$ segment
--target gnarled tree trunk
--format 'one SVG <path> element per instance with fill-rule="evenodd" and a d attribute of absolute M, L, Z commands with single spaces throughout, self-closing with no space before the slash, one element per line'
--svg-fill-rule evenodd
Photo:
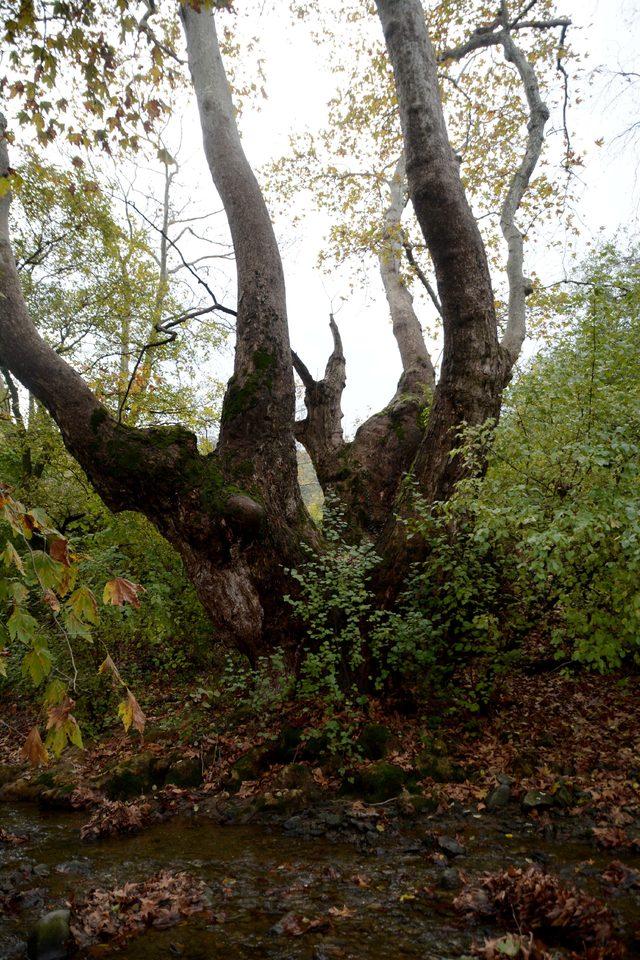
<path fill-rule="evenodd" d="M 225 393 L 219 442 L 213 454 L 201 456 L 194 435 L 181 427 L 141 429 L 123 425 L 99 402 L 82 378 L 42 340 L 28 315 L 12 251 L 9 232 L 10 192 L 0 192 L 0 367 L 15 375 L 51 413 L 70 452 L 76 457 L 107 504 L 114 510 L 133 509 L 144 513 L 179 551 L 220 638 L 233 643 L 253 659 L 278 644 L 291 645 L 292 626 L 284 594 L 292 590 L 286 570 L 297 562 L 303 540 L 322 545 L 301 501 L 296 468 L 296 437 L 308 448 L 322 485 L 339 494 L 356 529 L 376 535 L 384 560 L 378 579 L 385 599 L 393 598 L 416 553 L 396 515 L 410 510 L 402 495 L 402 478 L 410 469 L 428 503 L 448 497 L 464 469 L 462 458 L 452 455 L 460 428 L 498 418 L 501 394 L 524 337 L 524 300 L 527 284 L 522 275 L 522 239 L 514 217 L 539 156 L 547 113 L 531 66 L 513 41 L 506 0 L 497 19 L 458 50 L 446 52 L 451 59 L 479 46 L 500 45 L 523 79 L 531 117 L 526 153 L 503 205 L 501 223 L 509 249 L 510 316 L 505 339 L 499 343 L 492 285 L 484 246 L 461 182 L 458 162 L 449 143 L 438 88 L 436 61 L 420 0 L 376 0 L 397 89 L 405 152 L 391 181 L 380 268 L 404 370 L 396 393 L 386 408 L 369 419 L 347 444 L 342 431 L 341 399 L 347 377 L 340 335 L 332 317 L 334 348 L 323 378 L 317 382 L 290 349 L 282 262 L 263 195 L 243 150 L 217 40 L 215 13 L 203 5 L 180 4 L 208 165 L 228 216 L 237 262 L 237 336 L 234 371 Z M 408 192 L 435 268 L 444 335 L 444 354 L 438 383 L 400 267 L 403 242 L 401 216 L 405 201 L 405 166 Z M 293 363 L 305 386 L 307 417 L 296 425 Z M 0 132 L 0 177 L 10 177 L 4 120 Z M 426 430 L 421 417 L 428 400 L 429 412 Z"/>

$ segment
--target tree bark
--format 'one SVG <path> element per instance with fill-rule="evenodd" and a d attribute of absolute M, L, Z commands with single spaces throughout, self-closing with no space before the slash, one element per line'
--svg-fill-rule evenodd
<path fill-rule="evenodd" d="M 290 615 L 282 598 L 291 588 L 286 570 L 298 560 L 301 540 L 316 536 L 303 506 L 297 481 L 294 429 L 294 388 L 281 262 L 271 223 L 260 190 L 242 149 L 226 77 L 218 49 L 213 12 L 182 9 L 190 63 L 199 107 L 207 158 L 229 219 L 238 264 L 238 323 L 235 368 L 225 396 L 220 442 L 214 454 L 200 456 L 195 436 L 181 427 L 138 429 L 116 422 L 80 376 L 42 340 L 30 319 L 21 290 L 9 236 L 10 191 L 3 191 L 0 207 L 0 359 L 43 404 L 59 426 L 67 449 L 75 456 L 108 506 L 115 510 L 134 509 L 146 514 L 179 551 L 220 639 L 234 643 L 253 660 L 276 644 L 291 642 Z M 6 185 L 10 173 L 3 117 L 0 141 L 0 176 Z"/>
<path fill-rule="evenodd" d="M 409 194 L 435 268 L 444 332 L 443 362 L 426 429 L 413 464 L 413 472 L 420 494 L 429 504 L 447 498 L 464 472 L 464 458 L 454 453 L 462 427 L 478 425 L 499 415 L 501 393 L 505 382 L 503 356 L 498 340 L 497 324 L 491 279 L 484 244 L 461 182 L 459 164 L 449 142 L 438 86 L 436 56 L 427 31 L 424 11 L 420 0 L 375 0 L 394 74 L 404 143 Z M 425 547 L 406 537 L 406 525 L 389 520 L 381 541 L 389 573 L 389 595 L 393 595 L 409 565 Z M 402 513 L 410 509 L 406 497 L 398 506 Z"/>

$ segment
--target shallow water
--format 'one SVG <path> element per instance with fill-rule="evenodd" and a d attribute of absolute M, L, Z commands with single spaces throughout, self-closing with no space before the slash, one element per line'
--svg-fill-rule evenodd
<path fill-rule="evenodd" d="M 334 958 L 373 960 L 390 957 L 435 960 L 459 957 L 469 951 L 473 937 L 480 939 L 488 929 L 470 929 L 451 907 L 454 894 L 438 886 L 442 871 L 419 841 L 430 831 L 461 836 L 467 852 L 450 863 L 469 878 L 515 863 L 539 862 L 572 883 L 577 875 L 592 893 L 604 895 L 596 876 L 613 857 L 595 854 L 592 846 L 541 839 L 526 819 L 493 818 L 450 821 L 424 819 L 401 839 L 381 835 L 364 851 L 351 843 L 295 837 L 276 826 L 221 826 L 194 819 L 179 819 L 159 825 L 134 837 L 81 843 L 77 834 L 87 815 L 38 812 L 33 806 L 0 807 L 0 821 L 5 830 L 30 836 L 27 845 L 0 849 L 0 881 L 30 867 L 46 865 L 49 874 L 18 879 L 21 890 L 40 889 L 30 906 L 15 915 L 0 917 L 0 960 L 25 956 L 26 933 L 39 915 L 94 887 L 116 887 L 128 880 L 142 880 L 161 869 L 184 870 L 204 880 L 213 891 L 214 910 L 220 922 L 209 926 L 199 917 L 164 932 L 150 932 L 129 944 L 117 955 L 135 960 L 156 960 L 173 956 L 195 958 L 255 958 L 327 960 Z M 291 938 L 272 928 L 289 911 L 312 919 L 327 917 L 330 908 L 347 908 L 350 915 L 331 917 L 329 928 Z M 626 893 L 611 903 L 627 921 L 640 914 L 638 894 Z"/>

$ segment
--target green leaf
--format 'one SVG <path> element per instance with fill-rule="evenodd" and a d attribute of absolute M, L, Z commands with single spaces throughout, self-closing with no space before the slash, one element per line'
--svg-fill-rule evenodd
<path fill-rule="evenodd" d="M 30 677 L 34 686 L 39 686 L 50 673 L 52 669 L 52 658 L 50 653 L 45 647 L 36 647 L 24 656 L 22 667 L 22 674 L 24 678 Z"/>
<path fill-rule="evenodd" d="M 29 613 L 16 606 L 13 611 L 7 622 L 7 626 L 10 637 L 23 643 L 29 643 L 35 635 L 38 628 L 38 623 Z"/>
<path fill-rule="evenodd" d="M 82 586 L 73 592 L 68 601 L 68 605 L 72 608 L 73 612 L 79 620 L 93 624 L 97 624 L 99 620 L 99 613 L 96 599 L 92 591 L 87 586 Z"/>
<path fill-rule="evenodd" d="M 62 681 L 56 678 L 48 684 L 43 698 L 43 702 L 46 707 L 57 706 L 63 702 L 67 695 L 67 687 Z"/>
<path fill-rule="evenodd" d="M 46 552 L 37 550 L 32 552 L 32 557 L 33 565 L 37 578 L 44 589 L 56 588 L 60 584 L 64 569 L 63 565 L 55 561 Z"/>

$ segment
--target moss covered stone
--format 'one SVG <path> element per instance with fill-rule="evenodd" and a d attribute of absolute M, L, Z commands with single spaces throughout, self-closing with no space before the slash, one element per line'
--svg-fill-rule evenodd
<path fill-rule="evenodd" d="M 185 788 L 201 786 L 203 779 L 202 763 L 198 757 L 185 757 L 178 760 L 170 766 L 168 773 L 167 772 L 165 783 Z"/>
<path fill-rule="evenodd" d="M 370 760 L 380 760 L 385 758 L 392 748 L 394 739 L 392 731 L 387 727 L 381 724 L 373 723 L 365 726 L 362 730 L 358 739 L 358 745 L 364 758 Z"/>
<path fill-rule="evenodd" d="M 400 795 L 405 785 L 412 780 L 411 774 L 398 765 L 383 761 L 381 761 L 358 771 L 345 781 L 342 792 L 359 794 L 371 802 L 380 802 Z"/>
<path fill-rule="evenodd" d="M 158 757 L 149 752 L 144 752 L 122 762 L 98 780 L 98 785 L 107 795 L 111 799 L 127 800 L 148 792 L 154 787 L 159 787 L 164 784 L 171 762 L 171 757 Z"/>

